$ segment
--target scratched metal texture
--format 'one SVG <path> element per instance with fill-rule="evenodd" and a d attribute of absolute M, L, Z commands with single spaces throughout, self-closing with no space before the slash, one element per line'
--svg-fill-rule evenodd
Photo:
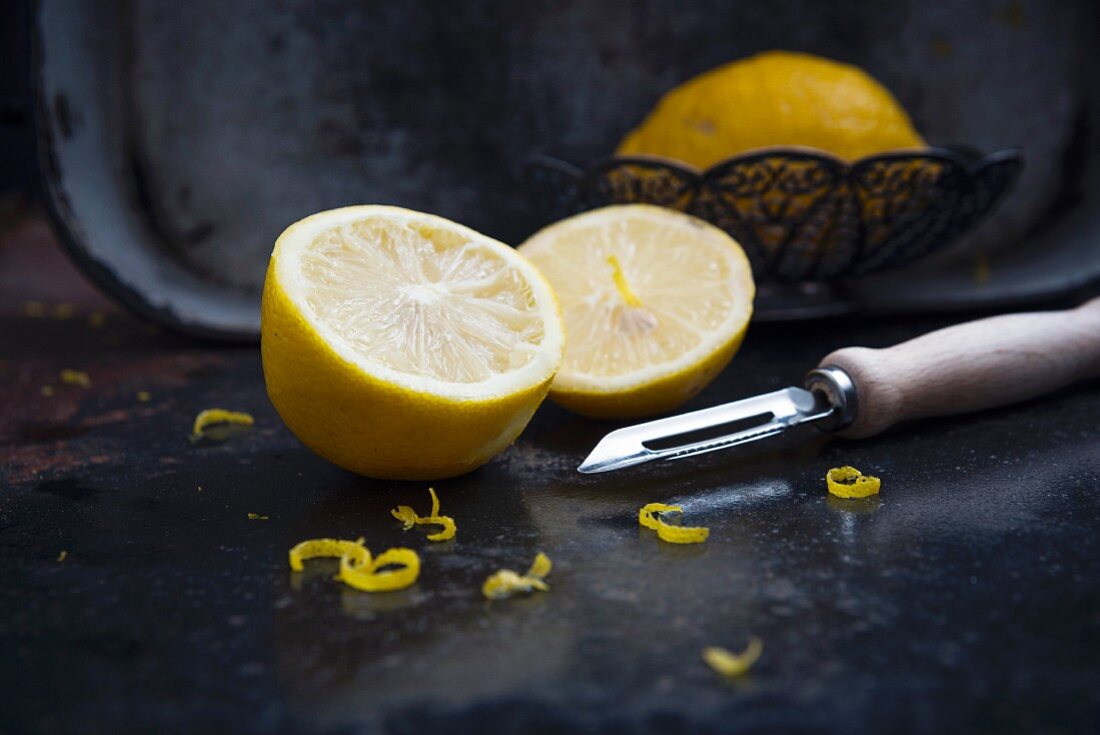
<path fill-rule="evenodd" d="M 389 203 L 439 213 L 515 245 L 547 222 L 519 174 L 531 154 L 546 154 L 585 164 L 608 154 L 669 87 L 725 62 L 775 47 L 815 53 L 864 66 L 896 93 L 928 141 L 986 152 L 1022 145 L 1027 163 L 1018 186 L 961 251 L 995 253 L 988 279 L 975 282 L 972 257 L 957 257 L 839 289 L 762 289 L 757 319 L 792 319 L 845 311 L 910 312 L 1016 302 L 1067 290 L 1100 276 L 1097 156 L 1097 14 L 1091 2 L 869 0 L 676 3 L 665 0 L 538 3 L 474 0 L 443 5 L 429 0 L 402 3 L 125 0 L 45 0 L 35 5 L 35 78 L 43 176 L 55 220 L 75 256 L 97 281 L 134 310 L 194 333 L 255 337 L 258 323 L 258 294 L 273 240 L 289 223 L 316 211 L 350 204 Z"/>
<path fill-rule="evenodd" d="M 459 524 L 456 541 L 431 545 L 419 529 L 405 533 L 387 511 L 400 503 L 427 510 L 427 484 L 371 481 L 346 473 L 309 453 L 286 430 L 265 398 L 257 350 L 220 348 L 155 333 L 122 315 L 93 330 L 83 319 L 0 318 L 0 732 L 466 733 L 1095 732 L 1100 714 L 1100 540 L 1100 384 L 1087 384 L 1016 407 L 909 427 L 863 443 L 827 442 L 813 436 L 609 475 L 581 476 L 573 468 L 610 424 L 583 420 L 547 404 L 512 449 L 471 475 L 435 483 L 444 508 Z M 729 370 L 691 404 L 695 408 L 790 384 L 828 351 L 845 344 L 886 345 L 945 324 L 923 319 L 755 327 Z M 404 544 L 421 552 L 424 570 L 414 588 L 375 596 L 342 588 L 323 561 L 297 576 L 287 568 L 286 549 L 306 537 L 363 537 L 373 551 Z M 525 568 L 540 549 L 554 560 L 550 592 L 492 604 L 480 598 L 480 582 L 499 567 Z M 639 506 L 654 501 L 681 503 L 688 522 L 710 526 L 710 540 L 701 546 L 666 546 L 635 522 Z M 256 429 L 220 444 L 195 445 L 186 440 L 194 414 L 211 405 L 252 412 Z M 764 639 L 764 655 L 748 677 L 724 682 L 699 659 L 704 645 L 743 646 L 751 634 Z M 822 479 L 827 468 L 848 463 L 884 479 L 880 497 L 866 501 L 830 501 Z M 87 371 L 92 387 L 59 385 L 56 374 L 65 367 Z"/>

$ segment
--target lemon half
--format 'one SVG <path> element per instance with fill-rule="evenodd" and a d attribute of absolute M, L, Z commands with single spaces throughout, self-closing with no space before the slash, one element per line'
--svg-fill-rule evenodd
<path fill-rule="evenodd" d="M 287 426 L 313 451 L 342 467 L 372 477 L 398 479 L 437 479 L 471 471 L 508 446 L 519 435 L 544 397 L 562 359 L 565 333 L 553 289 L 534 267 L 512 248 L 444 218 L 389 206 L 356 206 L 319 213 L 293 224 L 277 240 L 269 264 L 262 301 L 261 352 L 268 395 Z"/>
<path fill-rule="evenodd" d="M 554 401 L 581 414 L 603 418 L 630 418 L 672 411 L 697 393 L 726 366 L 740 345 L 751 316 L 755 288 L 748 259 L 739 244 L 724 231 L 690 215 L 651 205 L 618 205 L 598 209 L 555 223 L 533 235 L 519 250 L 543 271 L 559 296 L 568 333 L 565 360 L 549 391 Z"/>

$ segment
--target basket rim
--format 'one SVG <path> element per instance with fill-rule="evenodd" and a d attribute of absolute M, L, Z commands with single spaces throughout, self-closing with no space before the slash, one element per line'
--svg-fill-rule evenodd
<path fill-rule="evenodd" d="M 618 155 L 614 154 L 597 158 L 584 167 L 543 153 L 530 156 L 526 165 L 553 169 L 560 173 L 579 179 L 611 167 L 629 164 L 670 169 L 686 177 L 699 181 L 705 181 L 716 177 L 726 169 L 778 157 L 818 160 L 849 175 L 880 163 L 904 160 L 920 160 L 937 161 L 957 166 L 970 175 L 990 165 L 1011 162 L 1023 166 L 1025 159 L 1023 147 L 1012 146 L 983 154 L 967 147 L 932 146 L 927 148 L 895 149 L 849 161 L 822 149 L 805 146 L 782 145 L 758 148 L 726 158 L 704 169 L 699 168 L 671 157 L 647 154 Z"/>

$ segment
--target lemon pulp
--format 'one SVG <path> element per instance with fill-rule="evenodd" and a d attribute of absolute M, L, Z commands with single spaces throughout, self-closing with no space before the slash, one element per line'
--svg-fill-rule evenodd
<path fill-rule="evenodd" d="M 739 245 L 723 231 L 689 215 L 650 205 L 618 205 L 588 212 L 547 227 L 523 244 L 519 250 L 537 264 L 555 288 L 562 306 L 568 334 L 565 361 L 551 388 L 551 398 L 578 412 L 600 417 L 631 417 L 672 410 L 703 388 L 728 362 L 740 344 L 752 312 L 754 286 L 748 261 Z"/>
<path fill-rule="evenodd" d="M 318 320 L 326 324 L 349 348 L 364 359 L 408 376 L 422 376 L 450 383 L 477 383 L 527 364 L 536 353 L 544 335 L 544 321 L 524 275 L 495 251 L 454 231 L 420 223 L 375 219 L 355 221 L 328 229 L 315 238 L 301 258 L 306 301 Z"/>

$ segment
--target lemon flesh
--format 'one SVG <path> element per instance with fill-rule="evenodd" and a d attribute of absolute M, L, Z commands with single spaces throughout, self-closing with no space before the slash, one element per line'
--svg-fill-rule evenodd
<path fill-rule="evenodd" d="M 639 127 L 626 136 L 616 152 L 623 155 L 645 154 L 673 158 L 702 169 L 745 151 L 774 146 L 804 146 L 828 151 L 847 161 L 889 150 L 926 148 L 926 143 L 914 128 L 907 113 L 888 89 L 858 67 L 807 54 L 773 50 L 721 66 L 669 90 Z"/>
<path fill-rule="evenodd" d="M 319 213 L 292 225 L 276 241 L 265 282 L 262 307 L 261 350 L 268 395 L 285 423 L 309 448 L 338 465 L 366 476 L 395 479 L 435 479 L 469 472 L 508 446 L 520 433 L 544 397 L 562 358 L 565 334 L 553 289 L 533 266 L 508 246 L 446 219 L 395 207 L 358 206 Z"/>
<path fill-rule="evenodd" d="M 672 411 L 696 394 L 724 368 L 739 347 L 750 320 L 755 289 L 748 260 L 740 246 L 722 230 L 692 216 L 650 205 L 620 205 L 598 209 L 559 222 L 537 232 L 519 250 L 539 267 L 553 285 L 562 306 L 568 336 L 565 360 L 551 387 L 550 396 L 554 401 L 581 414 L 602 418 L 630 418 Z"/>

